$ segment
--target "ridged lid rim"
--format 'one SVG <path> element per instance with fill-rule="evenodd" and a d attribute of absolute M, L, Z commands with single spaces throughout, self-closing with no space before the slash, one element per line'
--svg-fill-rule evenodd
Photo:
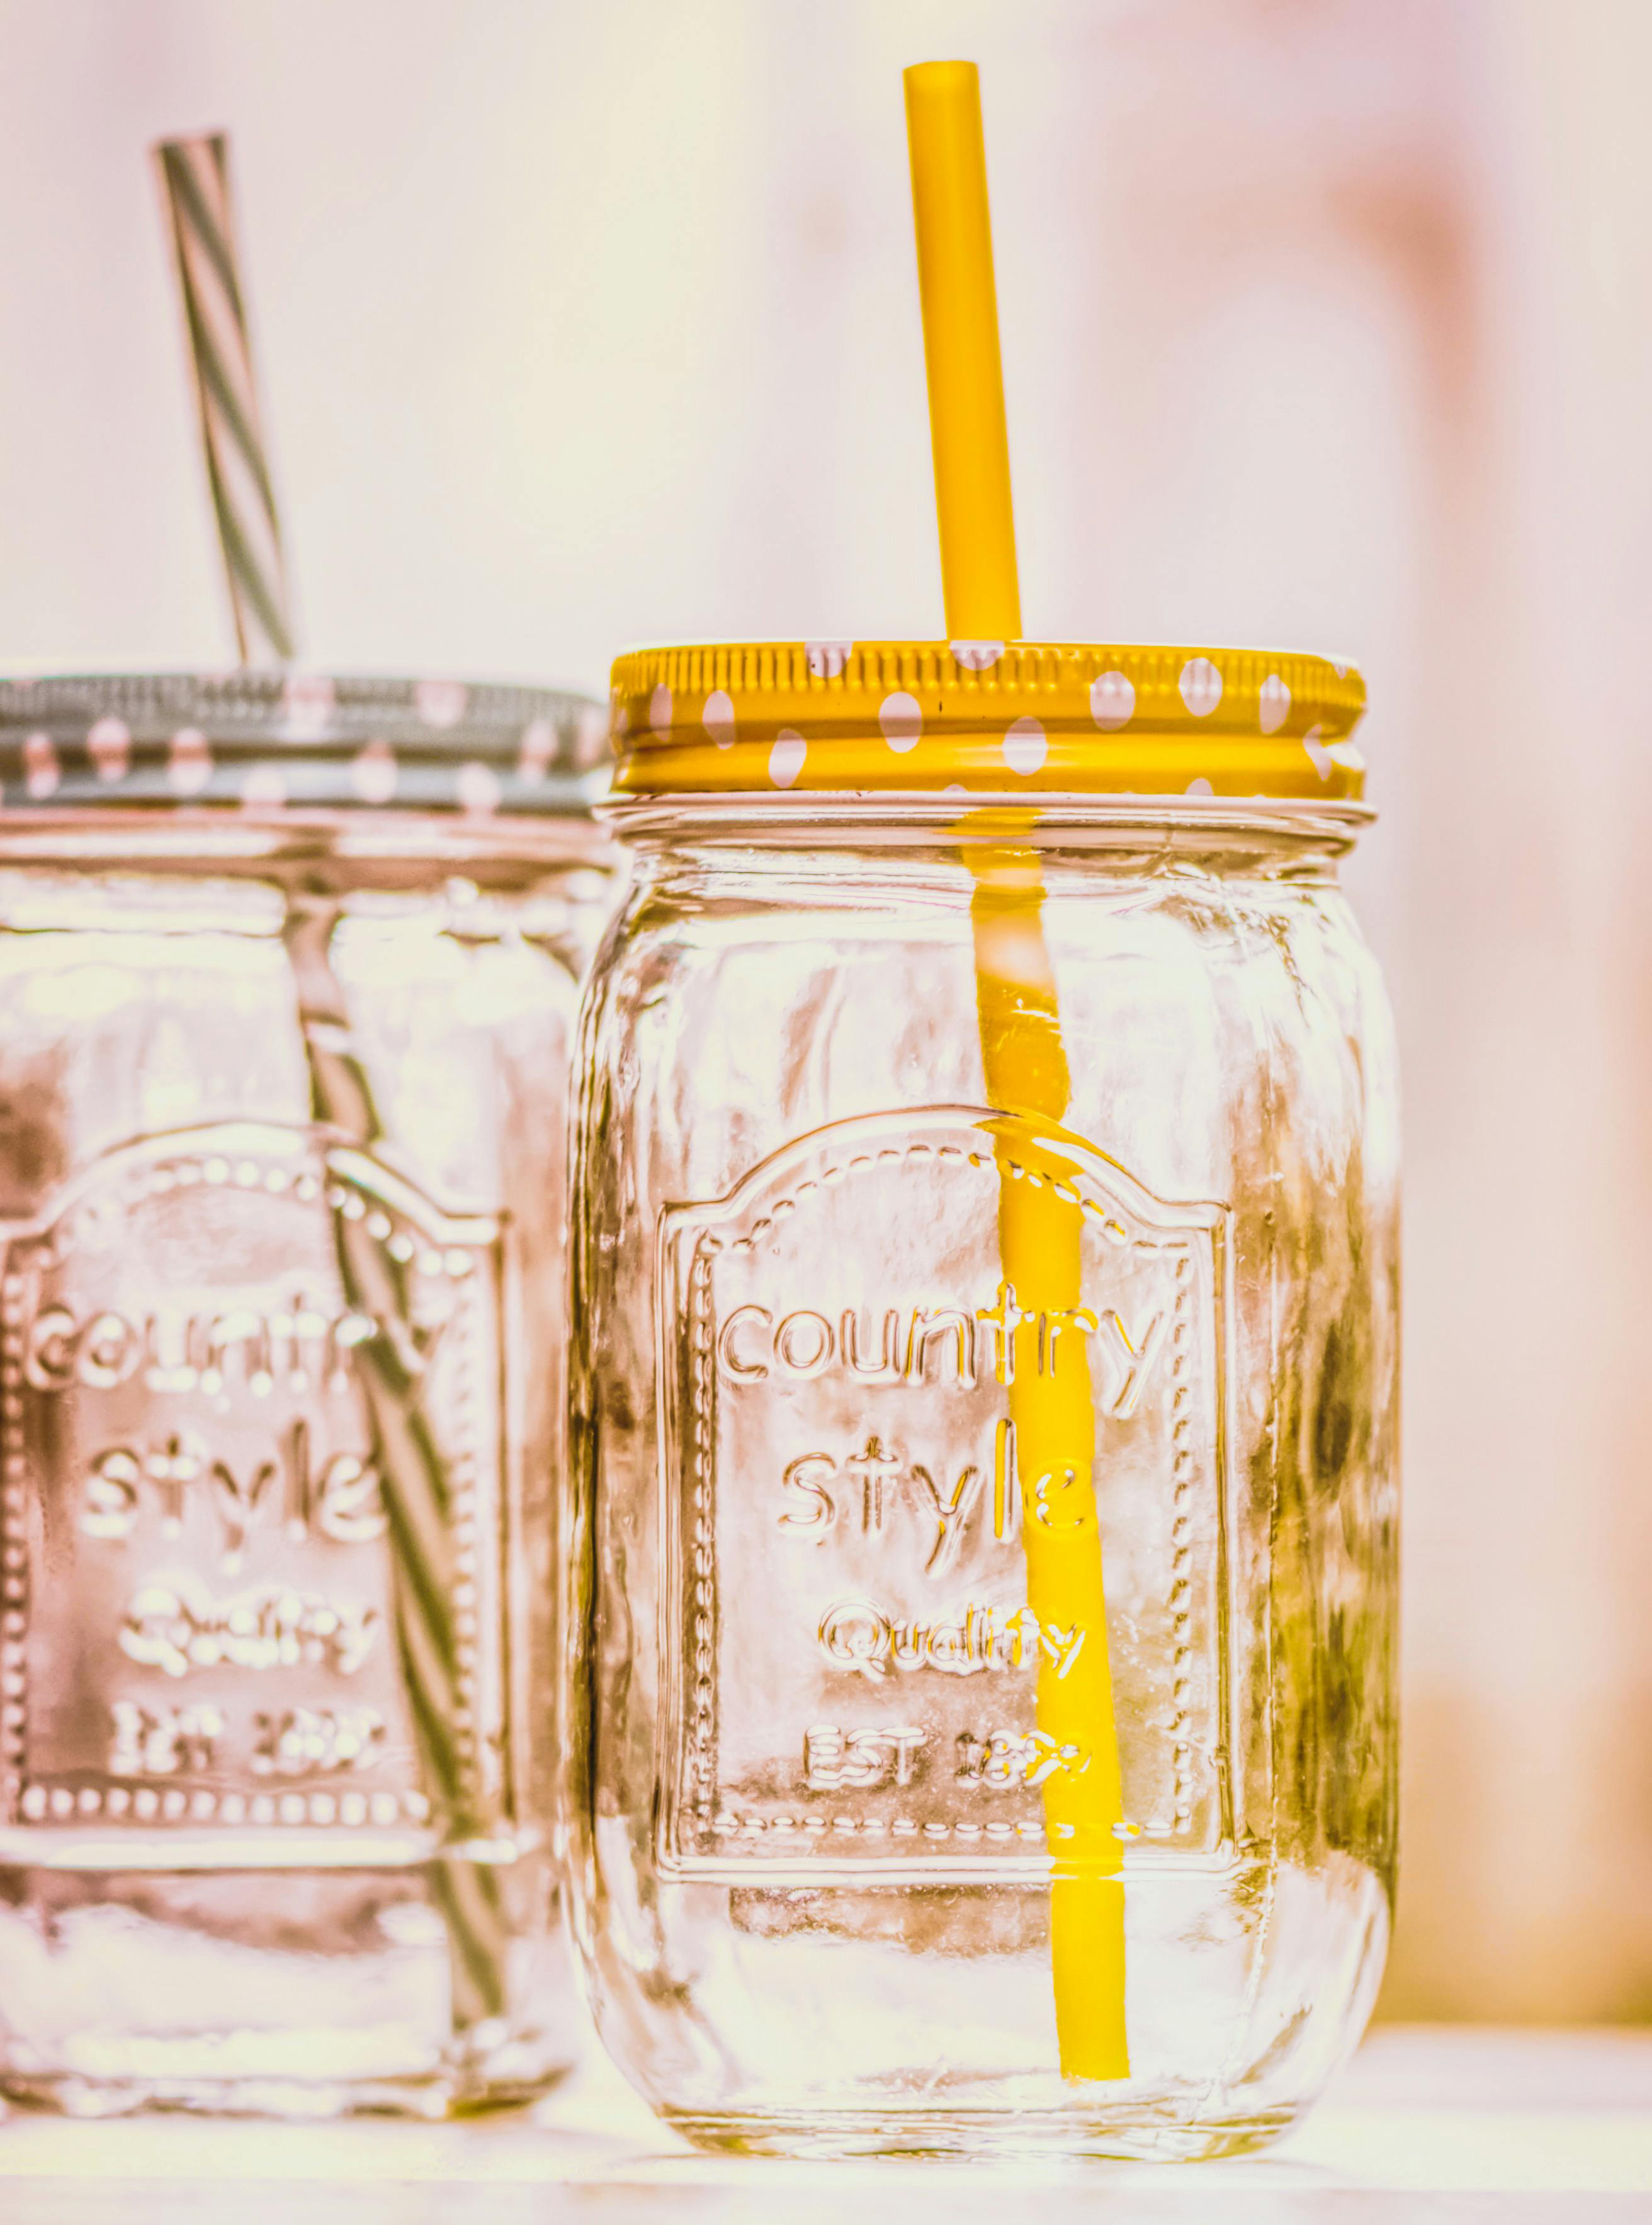
<path fill-rule="evenodd" d="M 88 672 L 0 678 L 0 810 L 236 805 L 265 810 L 311 807 L 550 814 L 585 811 L 609 789 L 611 770 L 602 707 L 570 691 L 443 678 L 326 674 L 293 670 Z"/>
<path fill-rule="evenodd" d="M 620 795 L 742 791 L 878 789 L 1297 796 L 1357 801 L 1363 793 L 1364 761 L 1351 737 L 1366 706 L 1364 678 L 1351 665 L 1304 653 L 1189 646 L 1019 642 L 820 641 L 680 644 L 630 650 L 613 665 L 610 706 Z"/>

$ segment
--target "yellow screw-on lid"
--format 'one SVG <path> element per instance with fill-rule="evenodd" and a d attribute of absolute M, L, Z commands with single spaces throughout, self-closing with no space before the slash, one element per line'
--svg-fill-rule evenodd
<path fill-rule="evenodd" d="M 1072 793 L 1358 800 L 1363 793 L 1364 758 L 1350 738 L 1365 707 L 1364 682 L 1356 669 L 1310 656 L 1214 649 L 1011 643 L 825 642 L 690 645 L 637 650 L 618 658 L 612 670 L 612 727 L 620 794 L 870 790 Z"/>

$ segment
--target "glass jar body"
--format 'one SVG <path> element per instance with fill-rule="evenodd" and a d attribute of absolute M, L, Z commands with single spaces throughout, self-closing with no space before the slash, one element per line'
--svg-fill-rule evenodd
<path fill-rule="evenodd" d="M 90 2114 L 146 2105 L 316 2115 L 364 2107 L 424 2112 L 537 2089 L 570 2063 L 578 2035 L 550 1849 L 555 1514 L 564 1386 L 565 1102 L 579 985 L 611 897 L 611 857 L 586 823 L 485 830 L 357 813 L 275 827 L 86 814 L 0 833 L 0 1242 L 3 1242 L 3 1782 L 0 1784 L 0 2086 L 16 2096 Z"/>
<path fill-rule="evenodd" d="M 1292 2121 L 1364 2027 L 1386 1948 L 1394 1857 L 1397 1134 L 1391 1030 L 1377 975 L 1334 879 L 1348 831 L 1320 816 L 1078 809 L 1017 837 L 1022 908 L 999 957 L 1033 1007 L 1052 990 L 1071 1089 L 1057 1120 L 993 1100 L 982 1062 L 981 873 L 944 829 L 835 804 L 833 832 L 702 808 L 642 816 L 637 879 L 587 992 L 575 1204 L 570 1786 L 576 1935 L 604 2042 L 654 2105 L 702 2143 L 783 2152 L 972 2149 L 1191 2157 L 1252 2145 Z M 1017 1465 L 1013 1372 L 1077 1366 L 1088 1381 L 1105 1631 L 1041 1611 L 1029 1556 L 1072 1482 Z M 1052 1933 L 1061 1779 L 1117 1759 L 1120 1854 L 1096 1892 L 1123 1896 L 1123 1981 Z M 1004 1201 L 1014 1186 L 1043 1188 L 1071 1233 L 1075 1283 L 1063 1307 L 1018 1311 Z M 1077 2076 L 1071 2036 L 1122 1983 L 1128 2076 Z M 1087 1639 L 1107 1648 L 1114 1721 L 1074 1724 L 1063 1683 Z"/>

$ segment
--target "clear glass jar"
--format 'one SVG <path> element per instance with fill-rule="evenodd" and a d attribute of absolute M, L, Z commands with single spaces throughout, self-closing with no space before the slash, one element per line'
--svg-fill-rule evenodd
<path fill-rule="evenodd" d="M 984 705 L 938 646 L 876 647 L 781 678 L 742 650 L 637 656 L 615 676 L 634 884 L 587 992 L 575 1181 L 571 1806 L 576 1935 L 603 2039 L 654 2106 L 702 2145 L 781 2153 L 973 2150 L 1194 2158 L 1276 2135 L 1316 2095 L 1368 2016 L 1385 1951 L 1394 1873 L 1397 1141 L 1393 1041 L 1381 984 L 1336 880 L 1361 821 L 1347 675 L 1293 660 L 1291 726 L 1269 725 L 1274 660 L 1223 660 L 1229 731 L 1198 730 L 1206 772 L 1188 766 L 1187 653 L 1054 651 L 1080 673 L 1006 674 Z M 1093 693 L 1109 657 L 1130 676 L 1142 783 L 1176 764 L 1185 790 L 1132 795 Z M 1048 757 L 1015 788 L 1016 717 L 1035 686 Z M 927 760 L 903 758 L 919 712 Z"/>
<path fill-rule="evenodd" d="M 565 1100 L 579 984 L 612 898 L 612 854 L 587 808 L 606 782 L 601 723 L 579 699 L 511 688 L 241 675 L 35 681 L 0 694 L 0 2089 L 85 2114 L 143 2105 L 320 2114 L 360 2107 L 433 2111 L 536 2089 L 572 2060 L 577 2032 L 550 1849 L 554 1568 L 564 1372 Z"/>

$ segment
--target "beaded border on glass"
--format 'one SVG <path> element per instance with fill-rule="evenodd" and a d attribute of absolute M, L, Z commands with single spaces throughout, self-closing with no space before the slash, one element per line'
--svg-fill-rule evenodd
<path fill-rule="evenodd" d="M 0 1825 L 84 1823 L 98 1818 L 121 1824 L 378 1827 L 429 1823 L 434 1803 L 421 1788 L 334 1792 L 313 1789 L 265 1792 L 104 1783 L 41 1784 L 28 1773 L 28 1639 L 31 1580 L 26 1540 L 29 1460 L 23 1433 L 23 1272 L 14 1254 L 35 1245 L 57 1256 L 71 1237 L 81 1199 L 112 1175 L 126 1197 L 150 1195 L 158 1184 L 260 1189 L 365 1220 L 400 1265 L 418 1257 L 426 1271 L 451 1278 L 468 1302 L 457 1344 L 470 1347 L 475 1297 L 499 1238 L 491 1219 L 443 1214 L 361 1152 L 328 1144 L 324 1133 L 235 1124 L 118 1149 L 93 1167 L 38 1220 L 0 1231 Z M 483 1753 L 474 1735 L 482 1670 L 477 1618 L 467 1597 L 456 1597 L 456 1658 L 467 1725 L 460 1753 L 476 1797 L 491 1804 L 500 1795 L 495 1757 Z M 454 1453 L 452 1534 L 459 1562 L 474 1569 L 484 1529 L 475 1435 Z M 467 1392 L 478 1371 L 476 1355 L 467 1355 Z M 462 1577 L 464 1594 L 474 1595 L 474 1580 Z"/>

